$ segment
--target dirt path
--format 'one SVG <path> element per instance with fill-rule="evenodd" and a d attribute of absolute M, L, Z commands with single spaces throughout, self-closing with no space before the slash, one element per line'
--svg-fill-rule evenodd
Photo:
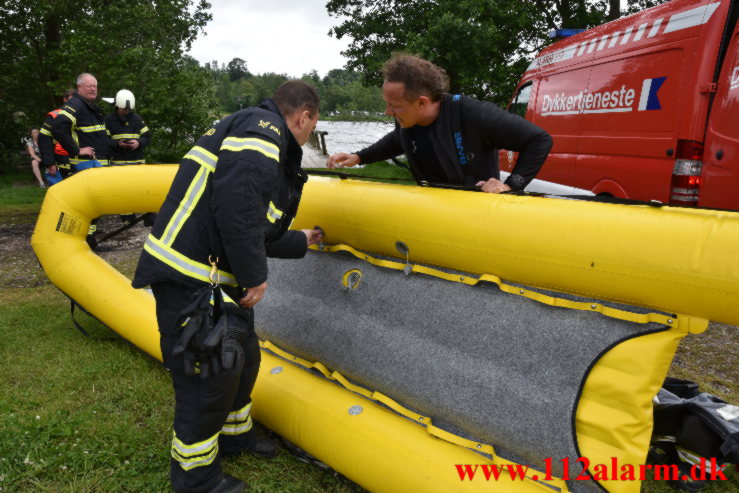
<path fill-rule="evenodd" d="M 0 226 L 0 263 L 3 267 L 0 271 L 0 289 L 31 288 L 49 284 L 49 282 L 40 266 L 30 245 L 30 241 L 38 214 L 25 212 L 3 217 Z M 127 275 L 131 273 L 150 228 L 139 224 L 100 244 L 95 252 Z M 118 216 L 103 216 L 98 223 L 100 236 L 117 229 L 123 225 Z"/>

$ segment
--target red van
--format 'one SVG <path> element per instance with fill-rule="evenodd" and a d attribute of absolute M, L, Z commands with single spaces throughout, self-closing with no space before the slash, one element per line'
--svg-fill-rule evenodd
<path fill-rule="evenodd" d="M 554 139 L 553 149 L 537 178 L 588 190 L 598 195 L 607 195 L 681 205 L 739 210 L 739 4 L 739 0 L 675 0 L 574 35 L 547 47 L 531 62 L 508 109 L 546 129 Z M 511 171 L 515 160 L 514 153 L 501 151 L 501 170 Z"/>

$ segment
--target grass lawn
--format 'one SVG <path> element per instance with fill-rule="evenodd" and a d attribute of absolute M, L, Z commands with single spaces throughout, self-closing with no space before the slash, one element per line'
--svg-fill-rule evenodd
<path fill-rule="evenodd" d="M 160 364 L 85 315 L 76 315 L 93 337 L 86 338 L 74 328 L 69 315 L 69 301 L 47 279 L 36 260 L 28 241 L 44 194 L 27 179 L 27 186 L 18 186 L 12 178 L 0 177 L 0 328 L 0 358 L 3 362 L 3 376 L 0 381 L 0 492 L 147 492 L 170 491 L 167 475 L 173 405 L 173 395 L 168 375 Z M 739 386 L 736 379 L 739 336 L 737 328 L 713 323 L 705 334 L 690 337 L 681 345 L 670 374 L 697 381 L 703 389 L 733 403 L 739 402 Z M 246 457 L 224 460 L 224 470 L 248 481 L 255 492 L 359 492 L 363 489 L 334 473 L 303 463 L 284 451 L 272 461 Z M 131 276 L 141 246 L 130 238 L 146 235 L 139 223 L 130 235 L 111 248 L 103 248 L 99 254 L 124 274 Z M 734 467 L 730 469 L 731 482 L 711 485 L 706 492 L 739 492 L 739 475 Z M 656 493 L 672 491 L 666 484 L 646 482 L 642 491 Z M 369 166 L 352 172 L 363 174 L 373 171 Z"/>

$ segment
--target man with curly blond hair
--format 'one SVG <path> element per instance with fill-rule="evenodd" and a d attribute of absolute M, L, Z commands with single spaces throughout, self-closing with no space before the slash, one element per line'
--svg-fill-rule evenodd
<path fill-rule="evenodd" d="M 337 153 L 328 157 L 327 168 L 343 167 L 378 161 L 405 154 L 416 181 L 437 184 L 454 184 L 469 187 L 479 187 L 483 192 L 496 193 L 512 190 L 523 190 L 539 171 L 552 146 L 552 139 L 546 131 L 514 114 L 507 112 L 494 104 L 459 95 L 448 94 L 449 78 L 443 69 L 422 58 L 406 54 L 395 54 L 383 67 L 383 98 L 386 103 L 385 113 L 395 118 L 395 128 L 376 143 L 355 153 Z M 504 184 L 499 180 L 498 148 L 519 152 L 518 162 Z"/>

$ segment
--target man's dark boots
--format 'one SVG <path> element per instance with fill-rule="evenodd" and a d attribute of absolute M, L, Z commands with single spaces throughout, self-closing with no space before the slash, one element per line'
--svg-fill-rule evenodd
<path fill-rule="evenodd" d="M 247 484 L 241 480 L 226 474 L 224 474 L 221 482 L 209 493 L 237 493 L 242 492 L 247 490 Z"/>
<path fill-rule="evenodd" d="M 256 440 L 246 448 L 246 451 L 254 455 L 264 458 L 272 458 L 278 455 L 279 451 L 279 443 L 277 440 L 267 437 L 258 435 Z"/>
<path fill-rule="evenodd" d="M 258 434 L 254 431 L 255 435 L 245 446 L 242 442 L 238 447 L 231 443 L 223 441 L 219 444 L 220 452 L 225 456 L 234 456 L 243 453 L 249 453 L 262 458 L 272 458 L 278 455 L 280 447 L 278 440 Z"/>

